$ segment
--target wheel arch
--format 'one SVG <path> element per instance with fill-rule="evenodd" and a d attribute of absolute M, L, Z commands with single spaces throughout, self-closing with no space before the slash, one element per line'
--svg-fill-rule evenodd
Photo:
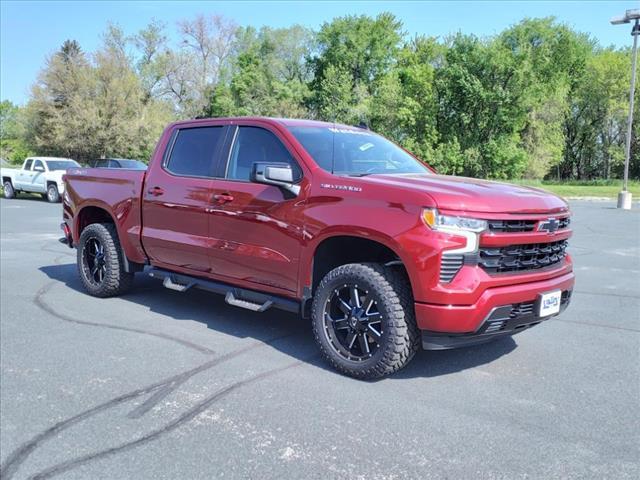
<path fill-rule="evenodd" d="M 381 263 L 399 268 L 406 277 L 410 287 L 413 288 L 408 265 L 392 238 L 387 238 L 369 231 L 369 235 L 360 235 L 344 231 L 333 231 L 316 240 L 314 244 L 308 248 L 308 257 L 301 262 L 304 270 L 301 274 L 303 288 L 302 297 L 302 310 L 304 318 L 308 316 L 313 295 L 317 286 L 321 280 L 328 272 L 341 265 L 352 263 Z"/>
<path fill-rule="evenodd" d="M 115 220 L 108 208 L 102 205 L 90 204 L 82 207 L 75 215 L 73 232 L 74 238 L 74 243 L 78 243 L 83 230 L 90 224 L 99 223 L 109 223 L 114 225 L 123 254 L 123 258 L 125 265 L 125 271 L 130 272 L 141 271 L 144 265 L 130 260 L 130 256 L 125 241 L 126 237 L 122 232 L 119 224 Z"/>

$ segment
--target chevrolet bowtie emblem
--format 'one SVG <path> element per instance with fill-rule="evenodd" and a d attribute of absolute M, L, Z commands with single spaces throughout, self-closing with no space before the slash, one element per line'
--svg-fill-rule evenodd
<path fill-rule="evenodd" d="M 538 231 L 545 231 L 549 234 L 555 234 L 559 228 L 560 224 L 559 220 L 555 218 L 550 218 L 545 221 L 541 221 L 538 226 Z"/>

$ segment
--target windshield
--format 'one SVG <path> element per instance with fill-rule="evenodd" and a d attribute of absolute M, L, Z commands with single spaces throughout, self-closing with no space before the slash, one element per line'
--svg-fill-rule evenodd
<path fill-rule="evenodd" d="M 121 168 L 130 169 L 139 169 L 143 170 L 147 168 L 147 165 L 140 161 L 136 160 L 132 160 L 118 159 L 118 163 L 120 164 Z"/>
<path fill-rule="evenodd" d="M 372 174 L 388 174 L 431 173 L 421 162 L 387 139 L 367 130 L 344 127 L 315 127 L 295 126 L 288 128 L 291 132 L 322 169 L 340 175 L 362 176 Z"/>
<path fill-rule="evenodd" d="M 67 170 L 67 169 L 81 166 L 78 163 L 72 160 L 56 160 L 54 161 L 46 161 L 49 171 L 63 170 Z"/>

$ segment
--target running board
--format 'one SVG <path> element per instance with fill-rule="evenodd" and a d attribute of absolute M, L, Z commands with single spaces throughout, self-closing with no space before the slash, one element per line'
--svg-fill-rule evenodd
<path fill-rule="evenodd" d="M 274 302 L 271 300 L 267 300 L 262 304 L 255 303 L 240 299 L 235 297 L 234 292 L 230 291 L 226 293 L 225 300 L 227 304 L 257 312 L 263 312 L 272 306 Z"/>
<path fill-rule="evenodd" d="M 183 292 L 187 290 L 193 286 L 193 283 L 189 283 L 185 285 L 177 283 L 174 282 L 170 276 L 168 276 L 164 278 L 163 282 L 163 286 L 166 288 L 180 292 Z"/>
<path fill-rule="evenodd" d="M 149 272 L 150 277 L 161 279 L 164 287 L 180 292 L 184 292 L 193 287 L 216 293 L 225 295 L 225 301 L 230 305 L 250 310 L 256 312 L 263 312 L 273 307 L 290 312 L 300 314 L 300 303 L 297 301 L 252 290 L 240 288 L 224 283 L 176 273 L 154 267 Z"/>

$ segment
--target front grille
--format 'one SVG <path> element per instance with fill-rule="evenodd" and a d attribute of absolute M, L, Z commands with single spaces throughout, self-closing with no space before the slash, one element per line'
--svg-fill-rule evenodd
<path fill-rule="evenodd" d="M 447 283 L 451 282 L 462 266 L 464 261 L 464 256 L 455 254 L 443 254 L 442 256 L 440 270 L 440 283 Z"/>
<path fill-rule="evenodd" d="M 539 220 L 488 220 L 488 227 L 490 232 L 497 233 L 511 233 L 532 232 L 536 230 L 536 226 Z M 570 224 L 570 217 L 566 217 L 558 219 L 559 223 L 558 230 L 566 229 Z M 545 219 L 539 221 L 544 221 Z"/>
<path fill-rule="evenodd" d="M 488 223 L 489 230 L 492 232 L 529 232 L 534 231 L 537 220 L 489 220 Z"/>
<path fill-rule="evenodd" d="M 566 256 L 567 240 L 556 241 L 556 242 L 506 246 L 502 247 L 488 248 L 481 248 L 478 255 L 479 259 L 479 264 L 486 272 L 491 274 L 496 273 L 526 271 L 540 269 L 560 263 Z"/>

